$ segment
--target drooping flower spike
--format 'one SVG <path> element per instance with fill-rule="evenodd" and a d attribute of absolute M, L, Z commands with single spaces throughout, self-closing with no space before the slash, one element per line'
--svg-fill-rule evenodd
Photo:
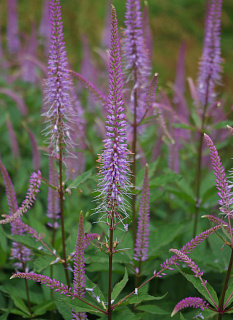
<path fill-rule="evenodd" d="M 99 158 L 100 168 L 98 182 L 98 189 L 100 192 L 99 198 L 101 202 L 95 211 L 100 212 L 107 213 L 107 220 L 114 220 L 113 223 L 114 227 L 127 216 L 126 209 L 126 204 L 124 196 L 128 194 L 130 182 L 129 179 L 130 171 L 129 166 L 130 162 L 128 158 L 129 151 L 128 151 L 126 143 L 126 125 L 123 102 L 122 91 L 123 82 L 121 68 L 121 62 L 116 12 L 114 7 L 112 7 L 111 20 L 111 40 L 109 64 L 109 89 L 108 112 L 106 124 L 107 134 L 106 132 L 107 138 L 104 142 L 105 149 Z"/>
<path fill-rule="evenodd" d="M 66 156 L 68 156 L 66 147 L 69 146 L 74 147 L 74 143 L 70 134 L 72 119 L 74 115 L 70 93 L 72 87 L 72 83 L 68 69 L 68 64 L 63 37 L 63 26 L 61 18 L 61 9 L 59 0 L 50 0 L 50 23 L 51 27 L 49 56 L 48 65 L 48 77 L 44 83 L 44 99 L 46 111 L 41 115 L 45 117 L 45 121 L 47 124 L 46 132 L 47 140 L 52 155 L 57 158 L 61 158 L 61 153 L 64 154 L 64 149 L 66 152 Z"/>
<path fill-rule="evenodd" d="M 199 98 L 203 106 L 213 103 L 216 97 L 215 88 L 216 84 L 219 84 L 221 80 L 221 74 L 220 76 L 222 70 L 221 65 L 222 61 L 221 57 L 220 36 L 221 15 L 222 7 L 222 0 L 211 0 L 210 9 L 209 7 L 206 23 L 204 40 L 203 51 L 199 67 L 198 86 L 198 90 Z"/>
<path fill-rule="evenodd" d="M 30 179 L 30 183 L 28 191 L 25 199 L 22 203 L 21 207 L 16 210 L 12 215 L 1 215 L 6 218 L 4 220 L 0 220 L 0 224 L 5 224 L 13 222 L 16 219 L 20 217 L 33 205 L 36 200 L 36 195 L 39 191 L 40 186 L 41 182 L 41 174 L 39 170 L 38 171 L 37 173 L 33 172 Z"/>
<path fill-rule="evenodd" d="M 4 181 L 9 211 L 10 216 L 11 216 L 18 210 L 18 206 L 15 191 L 12 182 L 6 169 L 0 160 L 0 171 L 2 175 Z M 11 254 L 11 259 L 16 260 L 16 262 L 14 262 L 14 266 L 18 269 L 23 269 L 26 265 L 27 262 L 31 260 L 31 255 L 32 253 L 30 249 L 24 246 L 20 243 L 13 241 L 12 245 Z M 21 220 L 22 219 L 18 218 L 11 222 L 11 231 L 12 235 L 23 235 L 25 231 L 23 227 L 21 225 Z"/>
<path fill-rule="evenodd" d="M 216 180 L 216 188 L 219 190 L 218 195 L 221 199 L 222 200 L 219 200 L 220 207 L 221 205 L 220 210 L 224 215 L 228 216 L 232 216 L 232 212 L 231 205 L 233 204 L 233 200 L 232 196 L 231 187 L 229 186 L 225 172 L 221 162 L 220 155 L 219 157 L 218 152 L 211 139 L 208 135 L 204 134 L 205 139 L 210 151 L 211 159 L 215 177 L 216 177 L 215 182 Z"/>
<path fill-rule="evenodd" d="M 186 298 L 181 300 L 175 307 L 171 315 L 172 318 L 176 313 L 185 308 L 191 307 L 194 308 L 201 308 L 199 309 L 203 310 L 208 307 L 209 304 L 201 298 L 197 297 L 188 297 Z"/>

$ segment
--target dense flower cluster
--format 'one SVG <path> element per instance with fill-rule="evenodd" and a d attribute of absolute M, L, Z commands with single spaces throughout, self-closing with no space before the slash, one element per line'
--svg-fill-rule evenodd
<path fill-rule="evenodd" d="M 187 264 L 191 269 L 193 272 L 196 278 L 197 277 L 201 277 L 203 274 L 203 272 L 201 272 L 199 267 L 185 254 L 179 250 L 175 249 L 171 249 L 168 251 L 174 252 L 179 258 L 181 260 Z"/>
<path fill-rule="evenodd" d="M 129 186 L 129 167 L 128 152 L 126 143 L 126 124 L 123 104 L 122 91 L 123 82 L 122 78 L 120 53 L 118 31 L 116 13 L 115 8 L 112 8 L 112 19 L 111 40 L 109 64 L 109 93 L 108 112 L 106 124 L 107 134 L 106 132 L 107 138 L 104 142 L 105 149 L 99 159 L 101 165 L 99 175 L 98 187 L 101 193 L 99 197 L 103 200 L 97 209 L 97 212 L 107 212 L 107 219 L 118 218 L 121 222 L 123 218 L 119 211 L 126 216 L 127 216 L 125 207 L 124 196 L 128 192 Z M 114 225 L 117 223 L 114 220 Z"/>
<path fill-rule="evenodd" d="M 215 85 L 220 83 L 221 77 L 220 75 L 221 71 L 221 65 L 222 61 L 221 57 L 220 36 L 221 14 L 222 6 L 222 0 L 212 0 L 210 6 L 206 23 L 205 29 L 205 33 L 203 49 L 202 57 L 200 63 L 198 81 L 198 88 L 199 98 L 203 105 L 206 105 L 214 102 L 216 95 L 215 90 L 214 92 Z"/>
<path fill-rule="evenodd" d="M 199 309 L 203 310 L 208 307 L 208 303 L 201 298 L 197 297 L 187 297 L 179 302 L 175 307 L 171 315 L 172 316 L 173 316 L 178 312 L 183 309 L 188 307 L 197 308 L 201 308 Z"/>
<path fill-rule="evenodd" d="M 46 112 L 42 113 L 45 118 L 45 122 L 49 124 L 46 129 L 46 135 L 48 138 L 49 147 L 53 156 L 59 158 L 61 150 L 69 146 L 73 147 L 74 145 L 70 134 L 72 119 L 74 115 L 70 96 L 70 92 L 72 88 L 72 83 L 68 69 L 68 63 L 65 48 L 65 44 L 63 40 L 63 24 L 61 18 L 61 9 L 59 0 L 51 0 L 50 5 L 50 22 L 51 26 L 50 45 L 48 65 L 48 78 L 44 84 L 44 99 L 46 107 Z"/>
<path fill-rule="evenodd" d="M 17 209 L 14 213 L 9 216 L 8 215 L 4 215 L 2 216 L 6 218 L 4 220 L 0 220 L 0 224 L 4 224 L 9 223 L 13 221 L 23 215 L 23 213 L 27 212 L 28 209 L 33 205 L 36 200 L 36 195 L 39 191 L 40 186 L 41 182 L 41 171 L 40 173 L 39 169 L 37 173 L 33 172 L 30 179 L 30 183 L 28 191 L 25 199 L 22 203 L 21 207 Z"/>
<path fill-rule="evenodd" d="M 219 200 L 220 207 L 220 211 L 225 215 L 232 215 L 232 211 L 230 207 L 233 203 L 231 188 L 228 183 L 223 166 L 222 165 L 220 157 L 218 154 L 217 150 L 213 143 L 213 142 L 209 136 L 205 134 L 204 136 L 207 144 L 209 148 L 215 177 L 216 177 L 215 182 L 216 180 L 216 186 L 219 191 L 218 194 L 221 199 L 222 200 Z"/>

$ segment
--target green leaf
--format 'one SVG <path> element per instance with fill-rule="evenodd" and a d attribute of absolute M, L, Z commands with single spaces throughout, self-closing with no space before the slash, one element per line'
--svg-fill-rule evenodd
<path fill-rule="evenodd" d="M 12 300 L 13 299 L 15 306 L 25 313 L 25 314 L 30 315 L 30 312 L 28 308 L 23 301 L 23 300 L 13 295 L 11 295 Z"/>
<path fill-rule="evenodd" d="M 58 310 L 61 315 L 63 316 L 64 320 L 71 320 L 72 318 L 71 308 L 66 305 L 65 303 L 60 300 L 55 300 L 55 303 Z"/>
<path fill-rule="evenodd" d="M 178 181 L 181 179 L 181 176 L 174 172 L 169 171 L 165 171 L 161 176 L 151 179 L 149 184 L 151 188 L 159 187 L 163 187 L 167 185 L 167 184 L 171 182 Z"/>
<path fill-rule="evenodd" d="M 224 300 L 224 306 L 226 302 L 229 299 L 229 300 L 226 306 L 226 307 L 230 306 L 233 301 L 233 279 L 231 279 L 231 282 L 229 284 L 228 288 L 227 288 Z M 230 300 L 229 298 L 230 296 L 231 296 Z M 232 296 L 231 295 L 232 293 Z"/>
<path fill-rule="evenodd" d="M 20 310 L 16 309 L 12 309 L 11 312 L 11 314 L 19 315 L 23 317 L 23 318 L 27 318 L 27 319 L 30 317 L 28 316 L 30 315 L 26 314 Z"/>
<path fill-rule="evenodd" d="M 41 256 L 37 258 L 36 258 L 34 262 L 34 268 L 37 273 L 41 273 L 41 271 L 50 266 L 52 262 L 54 262 L 56 258 L 54 257 L 56 256 Z"/>
<path fill-rule="evenodd" d="M 68 297 L 61 300 L 68 306 L 76 312 L 88 312 L 94 314 L 100 314 L 104 312 L 105 311 L 101 312 L 101 311 L 94 308 L 88 305 L 82 301 L 77 299 L 73 300 L 74 299 Z M 100 309 L 102 309 L 98 306 L 95 306 Z M 93 303 L 90 304 L 94 305 Z"/>
<path fill-rule="evenodd" d="M 221 129 L 224 128 L 225 130 L 227 125 L 231 126 L 233 125 L 233 121 L 228 120 L 226 121 L 221 121 L 216 124 L 215 123 L 212 127 L 211 125 L 211 130 L 217 129 Z"/>
<path fill-rule="evenodd" d="M 138 310 L 147 312 L 153 314 L 161 315 L 170 314 L 170 313 L 164 310 L 157 306 L 153 305 L 145 305 L 141 306 L 138 306 L 137 309 Z"/>
<path fill-rule="evenodd" d="M 73 181 L 72 182 L 68 181 L 65 183 L 67 183 L 67 187 L 65 188 L 72 189 L 70 188 L 75 188 L 79 187 L 79 185 L 83 183 L 89 179 L 93 176 L 93 171 L 94 173 L 95 168 L 93 168 L 85 172 L 81 175 L 79 176 Z"/>
<path fill-rule="evenodd" d="M 180 315 L 180 320 L 187 320 L 182 314 L 181 312 Z"/>
<path fill-rule="evenodd" d="M 47 311 L 52 310 L 53 310 L 54 306 L 54 301 L 53 301 L 49 300 L 51 301 L 46 301 L 40 304 L 33 308 L 33 315 L 36 316 L 42 315 L 46 313 Z"/>
<path fill-rule="evenodd" d="M 12 309 L 13 305 L 13 301 L 11 300 L 10 299 L 8 307 L 4 314 L 0 316 L 0 320 L 7 320 L 8 316 L 10 313 Z"/>
<path fill-rule="evenodd" d="M 37 249 L 41 246 L 40 242 L 37 241 L 28 234 L 20 235 L 16 235 L 6 234 L 7 237 L 12 240 L 20 243 L 32 249 L 36 250 L 41 253 L 41 252 L 42 251 Z M 47 250 L 47 252 L 43 251 L 43 254 L 51 255 Z"/>
<path fill-rule="evenodd" d="M 177 266 L 176 266 L 179 271 L 187 280 L 193 284 L 193 285 L 202 295 L 211 305 L 215 307 L 215 306 L 212 300 L 201 283 L 200 279 L 194 276 L 195 275 L 190 275 L 184 272 Z M 216 305 L 218 306 L 218 298 L 216 293 L 212 286 L 208 283 L 206 283 L 206 286 Z"/>
<path fill-rule="evenodd" d="M 125 273 L 123 279 L 114 286 L 111 297 L 115 302 L 116 299 L 123 289 L 128 281 L 128 275 L 126 267 L 125 269 Z"/>
<path fill-rule="evenodd" d="M 149 250 L 149 257 L 153 257 L 157 254 L 159 249 L 164 246 L 172 242 L 176 236 L 180 234 L 184 228 L 185 226 L 181 223 L 170 223 L 169 225 L 161 226 L 150 233 Z"/>
<path fill-rule="evenodd" d="M 160 300 L 164 298 L 167 294 L 166 292 L 166 294 L 162 296 L 156 297 L 143 293 L 138 292 L 140 293 L 137 295 L 135 295 L 135 294 L 128 299 L 128 300 L 123 303 L 124 304 L 138 304 L 144 301 Z"/>
<path fill-rule="evenodd" d="M 94 294 L 96 298 L 97 297 L 100 297 L 101 302 L 102 301 L 106 301 L 106 300 L 102 292 L 97 285 L 92 282 L 86 275 L 85 278 L 85 284 L 87 293 L 88 293 L 92 298 Z M 88 289 L 93 289 L 93 291 L 87 290 Z"/>
<path fill-rule="evenodd" d="M 186 129 L 191 131 L 195 131 L 198 130 L 194 127 L 183 123 L 175 123 L 171 125 L 174 126 L 172 127 Z"/>

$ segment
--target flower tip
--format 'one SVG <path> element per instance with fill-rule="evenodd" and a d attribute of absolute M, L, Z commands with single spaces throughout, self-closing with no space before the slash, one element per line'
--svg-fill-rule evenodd
<path fill-rule="evenodd" d="M 10 280 L 14 278 L 15 278 L 15 274 L 11 276 L 10 279 Z"/>
<path fill-rule="evenodd" d="M 171 318 L 172 317 L 177 313 L 175 310 L 175 308 L 171 314 Z"/>
<path fill-rule="evenodd" d="M 115 10 L 115 7 L 112 3 L 111 5 L 111 9 L 114 10 Z"/>
<path fill-rule="evenodd" d="M 158 73 L 155 73 L 154 76 L 157 77 L 158 77 Z"/>

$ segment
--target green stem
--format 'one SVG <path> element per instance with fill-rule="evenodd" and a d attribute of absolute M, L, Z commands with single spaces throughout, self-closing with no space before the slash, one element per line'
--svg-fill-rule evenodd
<path fill-rule="evenodd" d="M 62 238 L 62 242 L 63 258 L 64 262 L 63 265 L 65 273 L 67 284 L 70 288 L 70 283 L 68 271 L 67 266 L 66 250 L 65 245 L 65 237 L 64 218 L 64 195 L 63 184 L 62 173 L 63 165 L 62 161 L 63 161 L 62 147 L 62 143 L 60 143 L 60 148 L 59 167 L 59 196 L 60 202 L 61 220 L 61 224 Z"/>
<path fill-rule="evenodd" d="M 27 279 L 25 279 L 25 285 L 27 298 L 29 313 L 30 311 L 30 319 L 33 319 L 33 315 L 31 307 L 29 292 Z M 25 264 L 23 262 L 22 264 L 23 268 L 23 272 L 26 272 Z"/>
<path fill-rule="evenodd" d="M 231 248 L 231 256 L 228 268 L 227 273 L 223 287 L 220 298 L 219 305 L 219 309 L 218 320 L 222 320 L 223 315 L 224 311 L 223 305 L 224 307 L 224 301 L 226 292 L 228 285 L 228 284 L 230 277 L 233 264 L 233 251 Z"/>
<path fill-rule="evenodd" d="M 197 228 L 198 218 L 200 203 L 200 192 L 202 173 L 202 162 L 203 154 L 202 156 L 203 145 L 204 133 L 206 118 L 206 114 L 208 105 L 209 87 L 210 75 L 207 81 L 207 87 L 204 106 L 201 120 L 201 124 L 199 140 L 198 155 L 197 169 L 196 178 L 196 191 L 195 210 L 194 226 L 193 231 L 193 237 L 195 237 L 197 232 Z"/>
<path fill-rule="evenodd" d="M 136 238 L 137 223 L 136 218 L 136 195 L 134 192 L 135 192 L 136 180 L 136 159 L 137 147 L 136 149 L 137 141 L 137 90 L 135 90 L 134 93 L 134 111 L 133 130 L 133 134 L 132 151 L 133 155 L 132 172 L 132 187 L 133 193 L 132 198 L 132 214 L 133 234 L 133 238 L 134 244 L 135 246 Z M 135 82 L 136 80 L 136 72 L 135 74 Z"/>
<path fill-rule="evenodd" d="M 110 235 L 109 252 L 109 275 L 108 292 L 108 320 L 111 320 L 112 318 L 112 312 L 111 299 L 112 281 L 112 270 L 113 252 L 113 227 L 114 221 L 113 223 L 114 215 L 113 213 L 112 216 L 110 230 Z"/>

